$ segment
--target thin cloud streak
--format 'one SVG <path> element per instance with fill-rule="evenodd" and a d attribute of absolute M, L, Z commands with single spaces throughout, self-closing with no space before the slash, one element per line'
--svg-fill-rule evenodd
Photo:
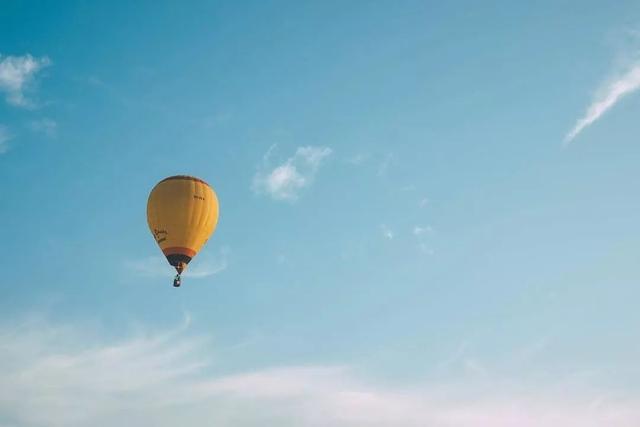
<path fill-rule="evenodd" d="M 211 361 L 219 359 L 220 352 L 211 347 L 211 340 L 191 334 L 188 320 L 178 328 L 157 332 L 139 331 L 136 335 L 117 340 L 107 340 L 90 330 L 81 330 L 78 326 L 57 325 L 43 318 L 20 323 L 0 326 L 0 362 L 5 369 L 0 370 L 0 413 L 5 424 L 58 427 L 130 425 L 164 427 L 179 425 L 187 427 L 205 425 L 253 427 L 271 425 L 354 427 L 423 426 L 446 427 L 599 427 L 605 425 L 620 427 L 634 427 L 640 424 L 640 395 L 616 393 L 570 382 L 541 385 L 530 385 L 492 378 L 473 360 L 465 362 L 472 375 L 484 382 L 480 384 L 463 379 L 415 384 L 410 387 L 378 386 L 357 376 L 347 366 L 285 366 L 216 374 L 210 373 Z"/>
<path fill-rule="evenodd" d="M 200 279 L 209 277 L 220 273 L 227 269 L 229 262 L 228 263 L 229 248 L 222 248 L 216 256 L 207 254 L 200 254 L 192 260 L 188 267 L 182 275 L 184 278 Z M 130 260 L 125 262 L 125 267 L 138 277 L 153 278 L 165 278 L 172 274 L 175 274 L 175 270 L 167 262 L 166 258 L 159 256 L 149 256 L 136 260 Z"/>
<path fill-rule="evenodd" d="M 635 62 L 628 71 L 606 85 L 599 92 L 599 94 L 588 108 L 584 117 L 579 119 L 574 127 L 566 136 L 564 142 L 566 146 L 577 137 L 584 129 L 592 124 L 596 121 L 605 113 L 609 110 L 623 97 L 634 92 L 640 88 L 640 63 Z"/>
<path fill-rule="evenodd" d="M 46 117 L 41 119 L 36 120 L 32 120 L 29 124 L 29 128 L 34 132 L 43 134 L 50 138 L 54 138 L 56 136 L 58 127 L 57 122 L 54 120 Z"/>
<path fill-rule="evenodd" d="M 189 278 L 194 278 L 196 279 L 209 277 L 220 273 L 228 268 L 229 249 L 225 247 L 220 249 L 218 256 L 212 256 L 205 253 L 199 261 L 196 257 L 196 262 L 185 271 L 184 277 Z"/>

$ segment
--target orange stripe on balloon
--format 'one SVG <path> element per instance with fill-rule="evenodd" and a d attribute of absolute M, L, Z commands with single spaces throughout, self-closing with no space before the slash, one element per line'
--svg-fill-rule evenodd
<path fill-rule="evenodd" d="M 185 255 L 192 258 L 196 255 L 196 251 L 193 250 L 189 248 L 183 247 L 170 247 L 163 249 L 163 252 L 166 257 L 167 256 L 175 254 L 178 254 Z"/>

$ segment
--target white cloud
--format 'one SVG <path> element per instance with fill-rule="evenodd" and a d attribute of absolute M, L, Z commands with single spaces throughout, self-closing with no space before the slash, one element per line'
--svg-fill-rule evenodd
<path fill-rule="evenodd" d="M 469 427 L 599 427 L 603 426 L 634 427 L 640 425 L 640 395 L 631 391 L 624 393 L 558 379 L 552 384 L 527 384 L 523 382 L 492 379 L 476 360 L 464 360 L 471 376 L 479 371 L 483 382 L 479 384 L 461 379 L 444 382 L 423 382 L 406 387 L 377 385 L 358 376 L 346 366 L 287 366 L 229 373 L 212 374 L 210 368 L 215 354 L 208 339 L 191 335 L 185 325 L 175 330 L 145 333 L 114 341 L 103 339 L 95 331 L 56 325 L 43 319 L 0 327 L 0 418 L 7 425 L 59 427 L 131 425 L 160 427 L 180 425 L 186 427 L 206 425 L 244 427 L 264 426 L 333 427 Z"/>
<path fill-rule="evenodd" d="M 565 138 L 565 144 L 569 143 L 581 132 L 601 117 L 606 112 L 610 109 L 623 97 L 634 92 L 640 88 L 640 62 L 634 62 L 628 69 L 628 70 L 610 81 L 600 89 L 583 117 L 579 119 L 575 125 Z"/>
<path fill-rule="evenodd" d="M 229 248 L 222 248 L 216 256 L 212 255 L 208 253 L 198 254 L 190 263 L 188 267 L 182 275 L 185 278 L 199 279 L 209 277 L 224 271 L 228 266 L 228 262 Z M 126 261 L 125 266 L 136 275 L 141 277 L 156 278 L 168 278 L 176 272 L 173 267 L 169 265 L 165 257 L 161 256 L 150 256 L 135 260 Z"/>
<path fill-rule="evenodd" d="M 421 208 L 425 208 L 430 202 L 431 201 L 427 198 L 422 198 L 419 202 L 419 207 Z"/>
<path fill-rule="evenodd" d="M 51 138 L 56 136 L 57 130 L 57 123 L 55 120 L 48 118 L 44 118 L 36 120 L 32 120 L 29 124 L 30 129 L 35 132 L 42 133 Z"/>
<path fill-rule="evenodd" d="M 43 68 L 51 64 L 48 57 L 35 58 L 29 54 L 21 56 L 0 56 L 0 90 L 5 92 L 7 102 L 15 106 L 24 107 L 28 107 L 32 106 L 31 101 L 25 97 L 24 91 L 33 80 L 36 74 Z"/>
<path fill-rule="evenodd" d="M 0 154 L 3 154 L 7 152 L 9 148 L 8 141 L 12 139 L 12 136 L 6 126 L 0 124 Z"/>
<path fill-rule="evenodd" d="M 329 147 L 317 147 L 307 146 L 298 148 L 293 156 L 289 158 L 283 163 L 272 169 L 269 166 L 269 158 L 275 147 L 276 146 L 272 146 L 265 155 L 263 164 L 260 170 L 255 174 L 252 185 L 252 189 L 259 194 L 266 194 L 276 200 L 296 200 L 301 190 L 312 183 L 322 162 L 333 152 Z"/>

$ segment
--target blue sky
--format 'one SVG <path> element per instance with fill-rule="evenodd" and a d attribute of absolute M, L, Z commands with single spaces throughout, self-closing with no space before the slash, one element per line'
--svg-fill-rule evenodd
<path fill-rule="evenodd" d="M 635 2 L 423 2 L 154 2 L 120 3 L 8 1 L 0 12 L 0 255 L 4 265 L 0 306 L 0 426 L 149 425 L 294 426 L 637 426 L 640 422 L 639 250 L 640 120 L 640 6 Z M 218 231 L 191 264 L 182 289 L 171 288 L 172 270 L 164 261 L 146 225 L 146 197 L 156 181 L 173 174 L 192 174 L 213 184 L 221 204 Z"/>

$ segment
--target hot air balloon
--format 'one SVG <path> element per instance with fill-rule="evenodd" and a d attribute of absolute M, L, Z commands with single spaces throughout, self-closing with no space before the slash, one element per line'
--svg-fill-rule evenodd
<path fill-rule="evenodd" d="M 215 229 L 218 221 L 219 207 L 217 197 L 212 187 L 201 179 L 191 176 L 179 175 L 165 178 L 153 188 L 149 196 L 147 206 L 147 217 L 148 225 L 157 243 L 171 266 L 175 267 L 177 274 L 174 280 L 174 287 L 179 287 L 181 283 L 181 274 L 207 241 Z"/>

